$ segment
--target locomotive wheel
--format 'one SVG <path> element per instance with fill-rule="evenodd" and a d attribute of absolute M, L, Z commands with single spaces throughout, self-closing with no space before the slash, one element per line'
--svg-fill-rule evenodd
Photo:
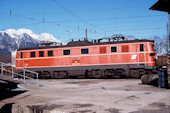
<path fill-rule="evenodd" d="M 36 75 L 32 73 L 28 72 L 24 74 L 27 76 L 35 79 L 36 77 Z"/>
<path fill-rule="evenodd" d="M 145 70 L 144 69 L 140 69 L 139 72 L 139 78 L 143 77 L 141 76 L 145 74 Z"/>
<path fill-rule="evenodd" d="M 59 72 L 54 71 L 53 74 L 52 78 L 54 78 L 54 79 L 59 77 Z"/>
<path fill-rule="evenodd" d="M 41 75 L 40 74 L 39 78 L 51 78 L 51 76 L 50 72 L 46 71 L 43 71 Z"/>
<path fill-rule="evenodd" d="M 67 78 L 68 76 L 67 72 L 63 72 L 65 71 L 61 72 L 60 71 L 60 76 L 63 78 Z"/>
<path fill-rule="evenodd" d="M 115 72 L 115 76 L 113 76 L 113 78 L 117 78 L 118 80 L 118 78 L 122 78 L 122 70 L 116 70 Z"/>
<path fill-rule="evenodd" d="M 63 71 L 59 72 L 53 72 L 53 78 L 59 79 L 63 78 L 67 78 L 68 76 L 67 72 L 63 72 L 65 71 L 61 72 Z"/>
<path fill-rule="evenodd" d="M 110 78 L 109 70 L 105 70 L 104 72 L 104 76 L 107 78 Z"/>
<path fill-rule="evenodd" d="M 110 70 L 112 69 L 108 70 L 105 70 L 104 73 L 105 78 L 113 78 L 111 77 L 115 75 L 115 74 L 114 70 Z"/>
<path fill-rule="evenodd" d="M 133 78 L 140 78 L 139 71 L 138 69 L 130 69 L 129 72 L 129 76 Z"/>
<path fill-rule="evenodd" d="M 94 70 L 90 73 L 92 73 L 91 76 L 91 78 L 96 78 L 94 79 L 101 78 L 102 78 L 102 72 L 99 70 Z"/>
<path fill-rule="evenodd" d="M 92 71 L 87 71 L 87 78 L 92 78 Z"/>

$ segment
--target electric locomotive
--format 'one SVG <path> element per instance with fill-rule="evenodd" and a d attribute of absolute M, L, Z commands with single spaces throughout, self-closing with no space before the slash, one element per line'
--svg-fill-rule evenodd
<path fill-rule="evenodd" d="M 140 39 L 128 40 L 123 37 L 114 37 L 104 38 L 96 40 L 90 41 L 86 39 L 77 41 L 71 40 L 68 44 L 64 45 L 61 44 L 57 45 L 53 44 L 52 46 L 45 46 L 42 44 L 36 47 L 32 48 L 26 48 L 18 49 L 16 55 L 16 59 L 15 63 L 16 67 L 20 68 L 24 68 L 30 70 L 38 72 L 40 78 L 128 78 L 126 77 L 140 78 L 144 74 L 149 74 L 155 72 L 155 56 L 156 52 L 154 48 L 154 41 L 152 40 Z"/>

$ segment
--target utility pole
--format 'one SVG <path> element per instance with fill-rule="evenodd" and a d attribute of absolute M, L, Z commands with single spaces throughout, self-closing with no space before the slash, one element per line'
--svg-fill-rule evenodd
<path fill-rule="evenodd" d="M 168 32 L 169 38 L 169 43 L 168 52 L 170 52 L 170 12 L 168 13 L 169 21 L 169 34 Z"/>
<path fill-rule="evenodd" d="M 88 40 L 87 35 L 87 27 L 85 30 L 85 37 L 86 35 L 85 40 Z"/>
<path fill-rule="evenodd" d="M 71 30 L 67 30 L 68 34 L 69 32 L 69 42 L 71 39 L 71 34 L 70 33 L 73 31 Z"/>
<path fill-rule="evenodd" d="M 167 45 L 165 46 L 167 46 L 166 50 L 168 55 L 170 44 L 169 46 L 170 42 L 170 33 L 169 28 L 170 30 L 169 25 L 167 22 Z"/>
<path fill-rule="evenodd" d="M 71 40 L 70 37 L 70 30 L 69 33 L 69 42 Z"/>
<path fill-rule="evenodd" d="M 167 26 L 167 35 L 168 33 L 167 39 L 168 37 L 167 44 L 168 44 L 167 47 L 168 45 L 167 52 L 167 67 L 168 79 L 167 77 L 169 86 L 170 86 L 170 7 L 169 9 L 170 4 L 169 0 L 158 0 L 153 6 L 148 9 L 154 10 L 167 12 L 168 14 L 169 26 Z"/>
<path fill-rule="evenodd" d="M 43 23 L 45 23 L 45 18 L 43 18 Z"/>
<path fill-rule="evenodd" d="M 10 16 L 12 16 L 12 11 L 10 9 Z"/>

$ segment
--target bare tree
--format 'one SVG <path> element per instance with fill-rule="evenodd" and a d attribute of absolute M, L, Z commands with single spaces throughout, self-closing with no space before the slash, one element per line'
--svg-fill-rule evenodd
<path fill-rule="evenodd" d="M 11 61 L 11 57 L 7 55 L 1 55 L 0 53 L 0 62 L 10 63 Z"/>
<path fill-rule="evenodd" d="M 167 50 L 168 46 L 167 39 L 166 37 L 162 37 L 162 38 L 158 36 L 155 36 L 152 38 L 155 42 L 155 48 L 157 52 L 157 55 L 166 55 L 167 54 Z"/>

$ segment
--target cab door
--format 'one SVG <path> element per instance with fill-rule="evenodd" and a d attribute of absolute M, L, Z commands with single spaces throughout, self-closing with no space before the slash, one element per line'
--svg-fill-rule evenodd
<path fill-rule="evenodd" d="M 145 64 L 146 60 L 145 62 L 145 58 L 146 56 L 145 55 L 144 44 L 139 44 L 139 63 L 141 64 Z"/>
<path fill-rule="evenodd" d="M 19 67 L 24 67 L 24 56 L 23 52 L 19 52 L 19 55 L 16 56 L 18 56 L 17 60 L 18 59 L 16 63 L 16 66 Z"/>

